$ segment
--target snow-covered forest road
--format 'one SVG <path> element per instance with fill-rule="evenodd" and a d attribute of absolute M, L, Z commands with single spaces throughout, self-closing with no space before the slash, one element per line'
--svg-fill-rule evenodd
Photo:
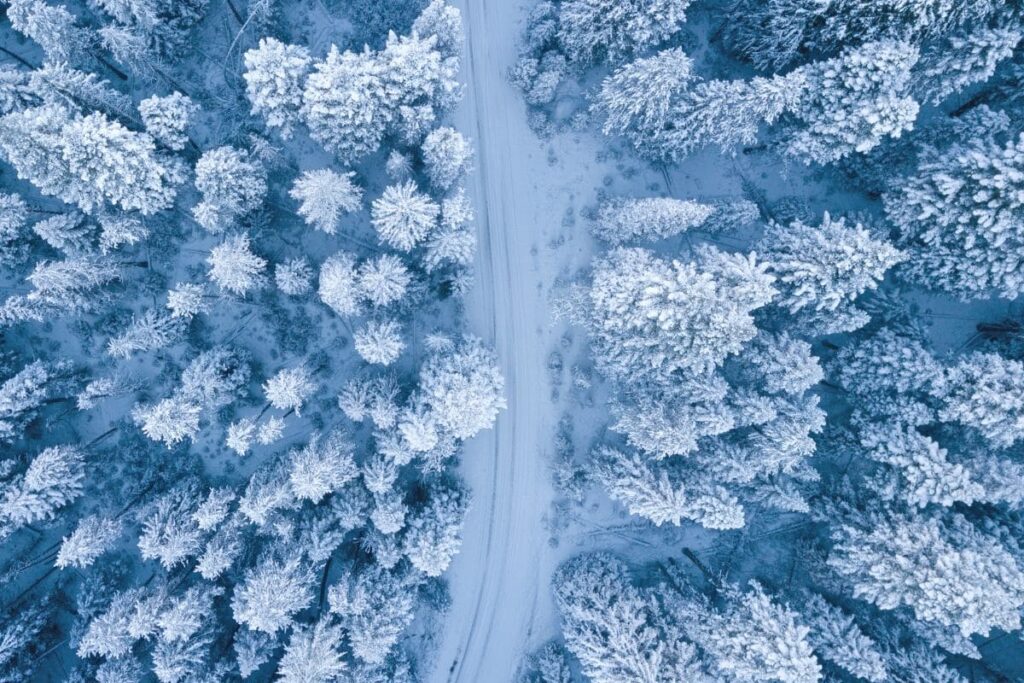
<path fill-rule="evenodd" d="M 528 129 L 523 101 L 506 81 L 505 73 L 514 60 L 521 8 L 512 0 L 465 0 L 457 3 L 463 12 L 467 36 L 464 76 L 468 82 L 463 105 L 458 115 L 458 127 L 474 140 L 478 151 L 472 183 L 479 235 L 475 292 L 468 299 L 467 310 L 471 331 L 494 344 L 505 376 L 508 409 L 501 414 L 495 428 L 467 443 L 462 471 L 472 489 L 473 502 L 466 521 L 462 550 L 449 573 L 453 603 L 442 634 L 432 681 L 439 683 L 511 682 L 540 611 L 549 613 L 548 582 L 552 564 L 543 520 L 552 496 L 546 457 L 554 417 L 550 408 L 544 362 L 551 343 L 544 269 L 538 266 L 538 248 L 543 245 L 543 228 L 559 222 L 557 201 L 551 201 L 552 175 L 537 137 Z M 538 187 L 545 188 L 548 197 L 539 197 Z"/>

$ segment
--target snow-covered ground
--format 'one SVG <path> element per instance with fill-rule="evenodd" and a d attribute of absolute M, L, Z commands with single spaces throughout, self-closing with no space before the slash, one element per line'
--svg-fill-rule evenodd
<path fill-rule="evenodd" d="M 431 681 L 510 681 L 537 623 L 553 619 L 546 588 L 553 563 L 543 519 L 553 495 L 543 451 L 548 450 L 556 415 L 548 400 L 545 360 L 553 334 L 549 322 L 547 293 L 552 273 L 539 262 L 546 232 L 555 226 L 569 198 L 559 191 L 563 183 L 554 182 L 540 142 L 528 128 L 521 100 L 503 75 L 514 58 L 520 8 L 511 1 L 464 0 L 461 5 L 467 30 L 466 78 L 468 91 L 458 118 L 459 128 L 474 137 L 478 152 L 473 188 L 478 216 L 479 244 L 476 288 L 466 305 L 472 331 L 495 345 L 506 378 L 508 409 L 499 418 L 496 428 L 466 445 L 462 471 L 473 491 L 473 504 L 467 516 L 462 550 L 449 573 L 453 604 L 447 617 Z"/>

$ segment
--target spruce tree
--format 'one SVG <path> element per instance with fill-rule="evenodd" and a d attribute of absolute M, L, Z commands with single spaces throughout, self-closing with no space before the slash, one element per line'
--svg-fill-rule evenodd
<path fill-rule="evenodd" d="M 304 81 L 311 68 L 312 60 L 308 51 L 302 46 L 285 44 L 271 37 L 260 38 L 258 47 L 249 50 L 244 54 L 246 90 L 254 115 L 261 116 L 269 128 L 279 130 L 282 138 L 286 140 L 291 138 L 296 124 L 301 120 L 300 109 L 302 105 Z"/>
<path fill-rule="evenodd" d="M 912 258 L 904 271 L 911 280 L 926 287 L 948 291 L 964 300 L 987 297 L 992 292 L 1006 298 L 1016 298 L 1024 289 L 1024 281 L 1017 266 L 1024 254 L 1024 238 L 1019 228 L 1024 209 L 1020 190 L 1024 165 L 1024 136 L 1001 143 L 978 132 L 974 137 L 943 149 L 927 148 L 915 172 L 884 196 L 886 213 L 898 231 L 899 243 L 906 246 Z"/>
<path fill-rule="evenodd" d="M 1024 574 L 1015 558 L 992 537 L 976 528 L 962 516 L 954 513 L 944 517 L 924 512 L 870 516 L 867 524 L 839 523 L 833 532 L 836 542 L 828 564 L 850 583 L 854 596 L 864 599 L 887 611 L 905 606 L 912 609 L 917 619 L 944 627 L 955 627 L 966 637 L 976 634 L 986 635 L 993 627 L 1011 631 L 1020 627 L 1020 608 L 1024 601 Z"/>
<path fill-rule="evenodd" d="M 361 207 L 363 190 L 352 181 L 354 174 L 350 172 L 343 174 L 326 169 L 305 172 L 297 181 L 289 193 L 292 198 L 300 202 L 299 213 L 308 224 L 329 235 L 335 235 L 341 215 L 358 211 Z"/>
<path fill-rule="evenodd" d="M 253 630 L 273 635 L 291 625 L 295 614 L 309 606 L 313 599 L 313 578 L 310 570 L 299 557 L 292 556 L 288 559 L 279 560 L 272 558 L 266 558 L 253 567 L 247 570 L 243 579 L 235 588 L 231 603 L 234 618 L 237 623 Z"/>
<path fill-rule="evenodd" d="M 650 2 L 599 0 L 568 0 L 559 6 L 559 44 L 570 60 L 584 65 L 605 60 L 614 63 L 659 43 L 678 31 L 685 19 L 685 12 L 691 0 L 657 0 Z"/>

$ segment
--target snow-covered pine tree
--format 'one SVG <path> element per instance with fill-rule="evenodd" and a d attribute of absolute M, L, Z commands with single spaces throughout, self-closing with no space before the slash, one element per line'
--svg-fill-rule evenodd
<path fill-rule="evenodd" d="M 64 107 L 51 104 L 10 114 L 0 118 L 0 148 L 21 177 L 33 183 L 44 194 L 58 197 L 90 213 L 100 211 L 107 202 L 125 210 L 137 210 L 146 216 L 170 207 L 185 176 L 180 161 L 157 153 L 155 141 L 147 134 L 132 131 L 98 111 L 83 117 L 73 116 Z"/>
<path fill-rule="evenodd" d="M 461 96 L 462 88 L 457 79 L 459 64 L 458 56 L 444 57 L 436 47 L 438 36 L 400 36 L 390 33 L 378 58 L 387 102 L 391 128 L 406 144 L 418 145 L 443 112 L 451 108 Z"/>
<path fill-rule="evenodd" d="M 888 137 L 897 137 L 912 128 L 920 107 L 910 94 L 911 70 L 919 59 L 918 47 L 904 41 L 884 40 L 865 44 L 845 51 L 840 57 L 815 63 L 802 68 L 806 78 L 805 90 L 792 114 L 797 123 L 787 126 L 785 152 L 807 163 L 830 163 L 854 153 L 870 151 Z"/>
<path fill-rule="evenodd" d="M 724 592 L 724 609 L 713 609 L 701 599 L 692 609 L 682 606 L 683 629 L 709 657 L 718 674 L 730 680 L 752 683 L 769 680 L 791 683 L 815 683 L 821 679 L 822 669 L 809 641 L 810 629 L 799 621 L 798 614 L 775 601 L 756 582 L 752 582 L 748 590 L 742 591 L 736 586 L 729 586 Z"/>
<path fill-rule="evenodd" d="M 182 640 L 169 641 L 158 639 L 153 649 L 152 659 L 153 663 L 153 673 L 160 683 L 178 683 L 184 680 L 200 680 L 203 675 L 216 675 L 216 671 L 211 669 L 209 648 L 213 640 L 213 630 L 204 630 L 197 633 L 190 638 Z"/>
<path fill-rule="evenodd" d="M 118 658 L 106 660 L 96 668 L 96 683 L 130 683 L 144 677 L 146 673 L 138 659 L 130 655 Z"/>
<path fill-rule="evenodd" d="M 887 668 L 893 675 L 914 681 L 937 681 L 943 683 L 967 683 L 968 679 L 963 676 L 959 671 L 946 664 L 945 659 L 936 648 L 919 644 L 905 649 L 895 649 L 887 653 L 886 664 Z"/>
<path fill-rule="evenodd" d="M 294 199 L 301 203 L 298 212 L 309 225 L 329 235 L 335 234 L 342 214 L 357 212 L 361 207 L 363 192 L 361 188 L 353 182 L 354 172 L 340 173 L 327 169 L 305 171 L 295 182 L 289 194 Z"/>
<path fill-rule="evenodd" d="M 189 481 L 161 496 L 142 519 L 142 529 L 138 539 L 138 545 L 141 557 L 145 559 L 157 559 L 165 570 L 171 570 L 199 554 L 202 549 L 203 532 L 195 521 L 194 514 L 200 502 L 198 488 L 194 482 Z"/>
<path fill-rule="evenodd" d="M 994 73 L 998 64 L 1011 56 L 1024 35 L 1020 26 L 994 27 L 983 26 L 977 29 L 953 35 L 938 45 L 922 53 L 921 61 L 914 73 L 915 90 L 920 98 L 933 104 L 938 104 L 948 96 L 976 83 L 987 81 Z"/>
<path fill-rule="evenodd" d="M 723 378 L 716 374 L 705 377 L 694 377 L 661 391 L 642 385 L 628 389 L 621 398 L 612 402 L 611 411 L 613 419 L 612 429 L 627 436 L 630 445 L 642 450 L 650 457 L 657 459 L 678 455 L 685 455 L 697 450 L 699 439 L 725 433 L 737 426 L 736 410 L 729 400 L 729 385 Z"/>
<path fill-rule="evenodd" d="M 174 92 L 166 96 L 152 96 L 141 101 L 138 106 L 139 111 L 148 133 L 161 144 L 173 151 L 184 150 L 189 141 L 187 130 L 193 117 L 199 110 L 199 106 L 188 97 L 179 92 Z"/>
<path fill-rule="evenodd" d="M 555 602 L 561 615 L 563 636 L 567 647 L 580 662 L 584 674 L 595 683 L 666 683 L 685 680 L 702 680 L 703 674 L 692 645 L 681 638 L 675 630 L 658 628 L 665 624 L 656 600 L 633 585 L 626 564 L 610 554 L 594 553 L 577 557 L 560 566 L 552 580 Z"/>
<path fill-rule="evenodd" d="M 3 618 L 3 625 L 0 629 L 0 665 L 5 673 L 5 683 L 14 683 L 31 678 L 37 669 L 39 657 L 36 651 L 38 646 L 43 642 L 41 636 L 50 616 L 47 601 L 40 601 L 33 605 L 6 611 Z"/>
<path fill-rule="evenodd" d="M 902 483 L 900 495 L 908 505 L 923 508 L 932 504 L 950 506 L 958 502 L 969 505 L 986 497 L 986 489 L 971 476 L 971 471 L 962 465 L 951 460 L 946 449 L 942 448 L 937 441 L 918 432 L 915 426 L 881 423 L 866 425 L 859 433 L 860 442 L 869 458 L 893 468 L 899 473 Z"/>
<path fill-rule="evenodd" d="M 427 495 L 427 503 L 412 511 L 407 521 L 408 527 L 403 538 L 403 552 L 414 567 L 428 576 L 435 577 L 443 573 L 461 546 L 461 531 L 464 514 L 469 502 L 467 493 L 458 485 L 440 484 L 431 487 Z"/>
<path fill-rule="evenodd" d="M 468 266 L 472 264 L 476 248 L 476 233 L 470 228 L 474 217 L 473 209 L 462 188 L 445 198 L 441 204 L 441 216 L 440 227 L 427 239 L 423 256 L 423 263 L 429 272 L 435 271 L 447 263 L 456 266 Z"/>
<path fill-rule="evenodd" d="M 595 464 L 594 475 L 608 493 L 611 498 L 622 505 L 632 514 L 641 516 L 658 526 L 666 523 L 678 525 L 685 519 L 694 519 L 711 528 L 736 528 L 743 525 L 742 511 L 738 514 L 737 524 L 721 525 L 718 520 L 704 519 L 691 497 L 691 492 L 681 480 L 678 470 L 670 465 L 650 462 L 638 454 L 604 447 L 592 456 Z"/>
<path fill-rule="evenodd" d="M 231 505 L 237 497 L 234 490 L 230 487 L 221 487 L 210 490 L 206 498 L 197 508 L 192 517 L 201 531 L 206 531 L 214 529 L 227 518 Z"/>
<path fill-rule="evenodd" d="M 539 651 L 530 657 L 530 666 L 532 670 L 524 677 L 524 683 L 573 683 L 572 671 L 569 661 L 569 656 L 565 649 L 559 642 L 550 642 Z"/>
<path fill-rule="evenodd" d="M 394 181 L 401 181 L 408 180 L 413 173 L 413 162 L 411 156 L 394 149 L 389 155 L 385 165 L 385 170 L 388 177 Z"/>
<path fill-rule="evenodd" d="M 380 63 L 372 53 L 339 52 L 333 45 L 325 59 L 314 64 L 303 89 L 301 114 L 309 129 L 311 137 L 332 153 L 343 163 L 353 162 L 379 148 L 390 118 L 387 93 Z"/>
<path fill-rule="evenodd" d="M 606 60 L 614 64 L 664 41 L 681 28 L 690 0 L 656 0 L 645 2 L 637 0 L 567 0 L 559 5 L 558 16 L 559 28 L 558 33 L 559 45 L 571 61 L 584 65 Z"/>
<path fill-rule="evenodd" d="M 987 635 L 993 627 L 1011 631 L 1020 627 L 1020 608 L 1024 601 L 1024 573 L 1013 555 L 994 538 L 975 527 L 960 514 L 952 513 L 944 517 L 929 513 L 895 513 L 869 516 L 866 524 L 842 520 L 832 528 L 835 544 L 828 561 L 829 565 L 849 582 L 853 594 L 887 611 L 906 605 L 912 609 L 917 619 L 944 627 L 956 627 L 966 637 L 976 634 Z"/>
<path fill-rule="evenodd" d="M 170 313 L 149 309 L 140 316 L 134 318 L 129 326 L 121 333 L 108 339 L 107 353 L 114 358 L 126 359 L 138 352 L 152 351 L 166 347 L 177 341 L 187 326 L 187 321 Z"/>
<path fill-rule="evenodd" d="M 358 267 L 358 284 L 360 296 L 373 306 L 378 307 L 386 307 L 403 299 L 412 281 L 412 276 L 403 260 L 394 254 L 383 254 L 377 257 L 365 261 Z"/>
<path fill-rule="evenodd" d="M 89 622 L 76 647 L 76 654 L 80 657 L 100 656 L 110 659 L 116 659 L 127 655 L 138 638 L 130 633 L 130 625 L 144 595 L 142 589 L 131 589 L 117 593 L 104 611 L 94 616 Z"/>
<path fill-rule="evenodd" d="M 192 209 L 197 222 L 211 232 L 218 233 L 231 226 L 236 220 L 256 210 L 261 206 L 267 191 L 267 177 L 265 168 L 247 153 L 230 146 L 222 146 L 203 153 L 195 166 L 195 185 L 202 195 L 202 201 Z"/>
<path fill-rule="evenodd" d="M 762 331 L 756 337 L 743 355 L 743 367 L 739 371 L 750 386 L 767 395 L 799 397 L 820 382 L 825 377 L 817 357 L 813 355 L 811 345 L 805 341 L 793 337 L 786 333 L 772 334 Z"/>
<path fill-rule="evenodd" d="M 5 298 L 0 305 L 0 326 L 8 326 L 29 321 L 41 323 L 45 321 L 48 314 L 52 312 L 46 305 L 30 299 L 23 295 L 15 295 Z"/>
<path fill-rule="evenodd" d="M 180 283 L 175 288 L 168 291 L 166 306 L 171 313 L 173 317 L 190 320 L 196 316 L 209 310 L 206 291 L 203 285 L 195 283 Z"/>
<path fill-rule="evenodd" d="M 853 675 L 873 683 L 881 683 L 888 678 L 884 654 L 878 643 L 864 633 L 852 617 L 817 594 L 804 595 L 799 605 L 802 619 L 810 628 L 808 639 L 818 656 Z"/>
<path fill-rule="evenodd" d="M 100 226 L 99 244 L 101 253 L 105 254 L 126 245 L 131 246 L 139 243 L 149 236 L 150 232 L 146 224 L 135 215 L 110 213 L 100 215 L 98 219 Z"/>
<path fill-rule="evenodd" d="M 640 150 L 655 160 L 674 162 L 708 145 L 715 145 L 727 153 L 739 146 L 753 144 L 762 126 L 776 123 L 784 114 L 796 110 L 808 86 L 806 74 L 800 69 L 785 75 L 768 78 L 756 77 L 749 80 L 715 80 L 699 82 L 681 94 L 672 105 L 667 129 L 644 136 Z"/>
<path fill-rule="evenodd" d="M 864 397 L 879 392 L 891 401 L 899 394 L 927 392 L 937 382 L 941 380 L 941 368 L 935 358 L 920 338 L 887 327 L 843 349 L 832 366 L 832 374 L 846 390 Z"/>
<path fill-rule="evenodd" d="M 58 214 L 39 221 L 32 225 L 32 231 L 48 245 L 69 255 L 81 254 L 92 250 L 95 242 L 95 226 L 85 220 L 84 215 L 76 211 Z"/>
<path fill-rule="evenodd" d="M 101 401 L 108 398 L 125 395 L 138 388 L 137 380 L 130 375 L 118 372 L 98 377 L 87 383 L 76 395 L 76 407 L 80 410 L 91 410 Z"/>
<path fill-rule="evenodd" d="M 168 605 L 160 612 L 156 622 L 160 640 L 169 642 L 187 640 L 199 632 L 214 609 L 214 600 L 224 592 L 222 587 L 200 583 L 187 589 L 183 594 L 170 600 Z"/>
<path fill-rule="evenodd" d="M 391 491 L 397 481 L 399 473 L 399 466 L 394 460 L 378 453 L 361 465 L 361 471 L 364 484 L 371 493 L 378 494 L 384 494 Z"/>
<path fill-rule="evenodd" d="M 391 246 L 402 251 L 410 251 L 417 246 L 436 228 L 440 213 L 440 207 L 427 195 L 420 192 L 412 180 L 404 183 L 387 187 L 379 198 L 373 201 L 371 214 L 372 222 L 381 240 Z"/>
<path fill-rule="evenodd" d="M 974 22 L 985 23 L 1007 9 L 1005 3 L 989 0 L 955 3 L 932 0 L 880 0 L 871 3 L 853 2 L 820 3 L 815 0 L 744 0 L 732 8 L 725 33 L 730 46 L 761 69 L 777 69 L 785 67 L 806 53 L 832 55 L 849 46 L 898 36 L 917 45 L 938 39 Z"/>
<path fill-rule="evenodd" d="M 265 558 L 255 566 L 247 570 L 243 579 L 236 587 L 231 602 L 232 613 L 236 622 L 253 630 L 273 635 L 291 625 L 296 614 L 310 605 L 313 600 L 313 588 L 315 580 L 310 569 L 299 556 L 293 554 L 287 559 Z"/>
<path fill-rule="evenodd" d="M 421 400 L 405 408 L 398 417 L 398 428 L 405 446 L 412 451 L 422 454 L 432 451 L 439 445 L 441 438 L 440 429 L 434 414 Z"/>
<path fill-rule="evenodd" d="M 63 445 L 46 448 L 34 457 L 24 473 L 4 486 L 0 500 L 0 536 L 4 536 L 26 524 L 53 518 L 58 510 L 70 504 L 82 495 L 85 478 L 85 452 L 76 446 Z"/>
<path fill-rule="evenodd" d="M 405 346 L 401 332 L 401 326 L 396 320 L 387 319 L 368 321 L 364 326 L 355 332 L 353 341 L 356 352 L 368 363 L 382 365 L 389 365 L 395 362 L 401 354 Z"/>
<path fill-rule="evenodd" d="M 102 204 L 102 197 L 99 191 L 72 175 L 61 154 L 62 129 L 70 122 L 70 113 L 64 107 L 53 104 L 44 105 L 12 112 L 0 118 L 0 146 L 6 159 L 14 168 L 18 177 L 31 183 L 44 195 L 57 197 L 70 204 L 77 204 L 84 210 Z"/>
<path fill-rule="evenodd" d="M 70 366 L 65 364 L 53 364 L 37 360 L 26 365 L 0 385 L 0 442 L 9 444 L 21 438 L 21 433 L 31 420 L 37 416 L 38 410 L 50 400 L 64 398 L 53 393 L 61 386 L 61 381 L 67 378 Z"/>
<path fill-rule="evenodd" d="M 206 260 L 209 265 L 209 278 L 222 289 L 235 295 L 243 295 L 262 286 L 265 280 L 264 271 L 268 262 L 251 251 L 249 236 L 244 234 L 236 234 L 226 237 L 222 243 L 214 247 Z"/>
<path fill-rule="evenodd" d="M 596 221 L 590 230 L 600 239 L 615 246 L 638 240 L 657 240 L 664 239 L 701 226 L 716 212 L 715 207 L 693 201 L 659 197 L 655 198 L 617 198 L 603 202 L 599 208 Z"/>
<path fill-rule="evenodd" d="M 419 389 L 438 424 L 457 439 L 467 439 L 492 426 L 499 412 L 507 406 L 503 394 L 504 380 L 497 366 L 496 356 L 477 338 L 467 336 L 458 347 L 452 351 L 432 356 L 421 368 Z"/>
<path fill-rule="evenodd" d="M 430 132 L 425 138 L 421 147 L 424 166 L 432 187 L 443 192 L 450 190 L 467 174 L 472 157 L 472 145 L 461 133 L 450 127 L 440 127 Z"/>
<path fill-rule="evenodd" d="M 94 112 L 101 112 L 119 119 L 131 119 L 134 113 L 132 99 L 116 89 L 93 73 L 72 68 L 64 62 L 48 63 L 31 72 L 28 84 L 43 101 L 67 107 L 70 111 L 83 113 Z"/>
<path fill-rule="evenodd" d="M 278 679 L 284 683 L 330 683 L 341 680 L 348 667 L 343 655 L 344 630 L 338 625 L 332 625 L 329 618 L 322 618 L 313 625 L 294 630 L 278 664 Z"/>
<path fill-rule="evenodd" d="M 204 17 L 210 5 L 204 0 L 94 0 L 96 4 L 113 19 L 114 23 L 106 26 L 101 32 L 111 31 L 110 39 L 104 42 L 109 45 L 111 40 L 126 41 L 136 44 L 137 51 L 146 51 L 148 59 L 155 61 L 180 59 L 189 42 L 191 32 Z"/>
<path fill-rule="evenodd" d="M 848 226 L 844 218 L 832 219 L 826 211 L 820 227 L 812 227 L 798 220 L 787 226 L 771 224 L 756 249 L 776 277 L 776 286 L 780 294 L 775 303 L 787 309 L 792 314 L 802 314 L 811 324 L 812 333 L 832 333 L 853 331 L 849 324 L 867 323 L 867 314 L 856 315 L 854 303 L 859 295 L 878 286 L 888 269 L 906 260 L 906 256 L 886 241 L 875 237 L 860 224 Z M 841 310 L 849 313 L 839 316 L 833 315 Z"/>
<path fill-rule="evenodd" d="M 938 415 L 942 421 L 955 422 L 977 430 L 995 448 L 1007 448 L 1024 438 L 1024 363 L 992 353 L 974 353 L 964 357 L 954 366 L 948 368 L 942 380 L 932 390 L 942 400 Z"/>
<path fill-rule="evenodd" d="M 39 103 L 39 96 L 29 84 L 29 74 L 22 70 L 6 64 L 0 67 L 0 115 L 5 115 L 12 112 L 23 110 Z"/>
<path fill-rule="evenodd" d="M 340 620 L 350 634 L 353 654 L 360 660 L 369 664 L 380 664 L 386 661 L 396 647 L 400 637 L 414 616 L 415 598 L 415 578 L 403 576 L 400 572 L 386 570 L 379 565 L 371 565 L 362 571 L 345 573 L 339 582 L 330 588 L 329 601 L 332 612 L 340 616 Z"/>
<path fill-rule="evenodd" d="M 257 432 L 257 423 L 255 417 L 246 417 L 232 423 L 228 426 L 225 439 L 225 445 L 240 456 L 244 456 L 248 454 L 256 440 Z"/>
<path fill-rule="evenodd" d="M 104 299 L 103 287 L 120 279 L 121 271 L 112 259 L 92 254 L 70 257 L 60 261 L 39 261 L 25 280 L 33 286 L 33 290 L 26 297 L 28 301 L 68 312 L 87 312 L 96 308 Z"/>
<path fill-rule="evenodd" d="M 99 556 L 111 549 L 123 532 L 123 525 L 115 520 L 95 515 L 80 519 L 73 533 L 63 538 L 54 564 L 59 568 L 75 567 L 81 569 L 91 566 Z"/>
<path fill-rule="evenodd" d="M 239 672 L 243 677 L 247 678 L 257 671 L 261 666 L 269 661 L 275 656 L 275 652 L 281 645 L 279 638 L 262 632 L 245 629 L 240 629 L 236 635 L 233 646 Z"/>
<path fill-rule="evenodd" d="M 298 257 L 275 265 L 274 274 L 275 284 L 280 291 L 289 296 L 301 296 L 308 293 L 312 290 L 313 271 L 308 261 L 302 257 Z"/>
<path fill-rule="evenodd" d="M 359 313 L 362 303 L 362 289 L 359 284 L 358 276 L 356 270 L 356 260 L 353 255 L 345 252 L 338 252 L 327 259 L 320 268 L 320 278 L 319 291 L 320 299 L 336 313 L 343 317 L 355 316 Z"/>
<path fill-rule="evenodd" d="M 49 61 L 56 63 L 64 62 L 72 64 L 77 64 L 88 58 L 88 53 L 96 39 L 91 32 L 78 24 L 74 15 L 61 5 L 52 5 L 42 0 L 11 0 L 5 14 L 14 29 L 40 45 Z"/>
<path fill-rule="evenodd" d="M 169 208 L 174 201 L 177 186 L 184 181 L 184 171 L 178 161 L 158 155 L 153 139 L 149 135 L 131 131 L 100 113 L 94 113 L 70 122 L 62 131 L 61 153 L 71 173 L 99 191 L 105 200 L 126 211 L 137 210 L 146 216 Z M 100 207 L 79 202 L 82 210 L 91 211 Z"/>
<path fill-rule="evenodd" d="M 176 393 L 208 410 L 214 410 L 229 404 L 235 400 L 247 384 L 250 376 L 250 358 L 247 352 L 224 346 L 213 346 L 190 361 L 181 375 L 181 384 Z"/>
<path fill-rule="evenodd" d="M 375 528 L 383 534 L 396 534 L 404 528 L 408 509 L 401 495 L 397 493 L 392 492 L 374 496 L 374 508 L 370 514 L 370 518 Z"/>
<path fill-rule="evenodd" d="M 282 369 L 266 381 L 263 387 L 266 397 L 271 406 L 281 411 L 294 411 L 298 416 L 303 405 L 316 391 L 317 385 L 310 370 L 303 364 L 295 367 Z"/>
<path fill-rule="evenodd" d="M 336 430 L 325 435 L 315 434 L 305 446 L 295 450 L 289 455 L 290 482 L 296 498 L 318 503 L 326 496 L 338 490 L 358 475 L 358 470 L 353 457 L 354 449 L 347 434 Z"/>
<path fill-rule="evenodd" d="M 755 336 L 756 330 L 751 313 L 769 302 L 775 295 L 767 265 L 741 254 L 726 254 L 711 248 L 702 249 L 695 262 L 665 261 L 646 250 L 619 248 L 595 264 L 587 300 L 589 311 L 588 319 L 596 358 L 603 370 L 612 377 L 634 382 L 644 378 L 663 378 L 680 369 L 707 371 L 713 369 Z"/>
<path fill-rule="evenodd" d="M 237 516 L 213 533 L 196 562 L 195 571 L 206 580 L 215 581 L 231 568 L 244 550 L 242 527 L 244 523 Z"/>
<path fill-rule="evenodd" d="M 283 435 L 285 424 L 284 418 L 277 416 L 269 416 L 259 427 L 256 434 L 256 441 L 261 445 L 269 445 L 280 439 Z"/>
<path fill-rule="evenodd" d="M 179 394 L 149 405 L 139 405 L 132 412 L 132 417 L 147 437 L 153 440 L 163 442 L 167 447 L 171 447 L 187 439 L 193 438 L 199 431 L 202 407 Z"/>
<path fill-rule="evenodd" d="M 305 80 L 312 66 L 312 59 L 307 49 L 301 46 L 285 44 L 272 37 L 260 38 L 258 47 L 249 50 L 244 54 L 246 92 L 252 108 L 252 113 L 263 118 L 268 128 L 279 130 L 282 138 L 288 140 L 293 134 L 295 125 L 301 121 L 300 109 L 303 103 L 303 89 Z"/>
<path fill-rule="evenodd" d="M 724 233 L 736 231 L 758 221 L 761 216 L 760 209 L 756 203 L 747 199 L 731 199 L 727 200 L 718 200 L 711 203 L 715 210 L 702 226 L 704 231 L 712 233 Z"/>
<path fill-rule="evenodd" d="M 666 142 L 660 138 L 672 125 L 675 105 L 696 80 L 691 59 L 680 48 L 671 48 L 657 52 L 652 56 L 638 59 L 617 69 L 602 82 L 595 109 L 606 116 L 602 131 L 607 135 L 623 135 L 645 156 L 657 158 L 663 155 L 662 147 Z"/>
<path fill-rule="evenodd" d="M 445 59 L 458 58 L 461 53 L 464 37 L 460 10 L 443 0 L 432 0 L 414 21 L 412 27 L 412 32 L 421 37 L 435 39 L 434 46 Z"/>
<path fill-rule="evenodd" d="M 970 139 L 941 148 L 927 147 L 916 171 L 884 196 L 886 215 L 897 228 L 900 246 L 906 246 L 911 258 L 904 272 L 911 280 L 926 287 L 948 291 L 965 300 L 986 297 L 992 292 L 1007 298 L 1016 298 L 1024 289 L 1024 280 L 1017 265 L 1024 256 L 1024 233 L 1020 228 L 1024 207 L 1021 192 L 1024 164 L 1024 135 L 1000 144 L 981 129 Z"/>
<path fill-rule="evenodd" d="M 140 32 L 115 24 L 102 27 L 97 32 L 101 47 L 109 52 L 115 61 L 139 75 L 152 76 L 162 72 L 159 56 L 155 55 L 146 36 Z"/>
<path fill-rule="evenodd" d="M 569 69 L 569 63 L 562 53 L 554 49 L 548 49 L 543 46 L 537 49 L 546 50 L 539 59 L 531 56 L 522 56 L 509 72 L 510 81 L 523 91 L 527 105 L 542 106 L 551 104 L 557 98 L 559 85 L 565 77 Z M 540 19 L 537 28 L 544 27 L 537 36 L 538 42 L 547 43 L 554 39 L 554 29 L 555 24 L 553 4 L 549 2 L 538 4 L 531 16 L 544 9 L 551 10 L 547 19 Z"/>
<path fill-rule="evenodd" d="M 0 193 L 0 264 L 9 267 L 22 263 L 28 256 L 27 232 L 25 229 L 28 223 L 28 207 L 20 195 L 12 193 Z"/>

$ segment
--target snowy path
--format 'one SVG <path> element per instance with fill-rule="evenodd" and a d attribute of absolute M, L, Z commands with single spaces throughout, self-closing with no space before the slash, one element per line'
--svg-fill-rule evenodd
<path fill-rule="evenodd" d="M 447 616 L 431 681 L 438 683 L 502 683 L 512 680 L 536 623 L 546 621 L 539 637 L 547 637 L 550 625 L 549 577 L 553 562 L 543 519 L 552 499 L 546 456 L 556 415 L 550 405 L 545 360 L 551 344 L 546 291 L 550 281 L 539 261 L 538 251 L 544 244 L 544 227 L 556 225 L 569 200 L 551 196 L 550 169 L 540 143 L 527 126 L 524 103 L 506 81 L 505 73 L 515 57 L 520 11 L 514 0 L 462 0 L 459 4 L 467 31 L 466 75 L 467 91 L 457 122 L 477 147 L 476 171 L 472 179 L 479 237 L 476 289 L 466 304 L 471 330 L 495 346 L 505 376 L 508 407 L 493 430 L 467 444 L 462 471 L 473 491 L 473 504 L 467 516 L 462 550 L 449 573 L 453 603 Z M 542 198 L 537 188 L 547 188 Z"/>

